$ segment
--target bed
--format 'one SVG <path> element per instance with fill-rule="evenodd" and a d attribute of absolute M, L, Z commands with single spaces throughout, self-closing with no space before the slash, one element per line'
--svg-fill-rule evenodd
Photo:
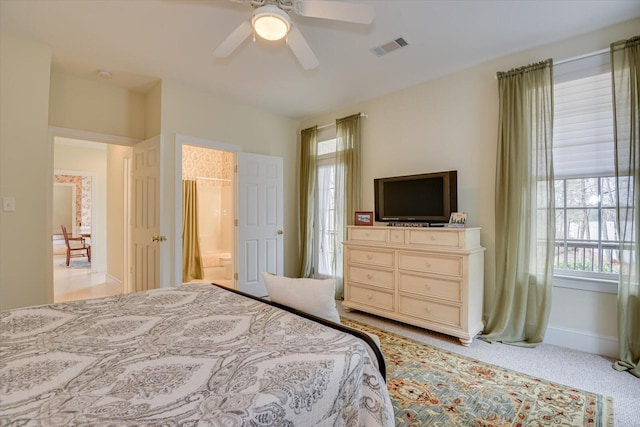
<path fill-rule="evenodd" d="M 112 297 L 18 309 L 0 313 L 0 425 L 107 425 L 320 426 L 393 426 L 393 411 L 384 380 L 384 362 L 379 351 L 368 336 L 321 319 L 312 319 L 253 297 L 208 284 L 197 284 L 148 291 Z"/>

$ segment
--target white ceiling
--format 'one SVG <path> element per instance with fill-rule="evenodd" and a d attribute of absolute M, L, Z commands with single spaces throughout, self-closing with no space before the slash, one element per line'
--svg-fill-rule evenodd
<path fill-rule="evenodd" d="M 376 17 L 372 26 L 293 16 L 293 20 L 320 61 L 318 69 L 304 71 L 284 42 L 247 41 L 227 59 L 214 58 L 212 52 L 241 22 L 251 17 L 251 5 L 225 0 L 0 0 L 0 30 L 45 42 L 52 47 L 53 66 L 77 74 L 97 78 L 96 69 L 112 70 L 114 84 L 145 92 L 151 82 L 164 78 L 174 79 L 200 89 L 296 119 L 301 119 L 373 98 L 512 53 L 584 33 L 640 16 L 640 0 L 511 0 L 357 0 L 375 5 Z M 399 37 L 405 38 L 410 46 L 378 58 L 369 50 Z"/>

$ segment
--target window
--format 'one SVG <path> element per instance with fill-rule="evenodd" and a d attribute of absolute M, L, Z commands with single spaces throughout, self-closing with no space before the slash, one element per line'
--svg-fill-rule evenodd
<path fill-rule="evenodd" d="M 334 277 L 336 272 L 336 255 L 338 243 L 335 217 L 336 213 L 335 198 L 335 180 L 336 138 L 318 142 L 317 181 L 315 222 L 314 227 L 315 233 L 314 246 L 314 277 Z"/>
<path fill-rule="evenodd" d="M 619 240 L 616 223 L 616 181 L 614 176 L 613 110 L 609 51 L 598 54 L 554 66 L 554 156 L 556 227 L 556 240 L 554 258 L 555 276 L 571 277 L 589 281 L 617 281 Z M 605 290 L 597 284 L 590 289 Z"/>

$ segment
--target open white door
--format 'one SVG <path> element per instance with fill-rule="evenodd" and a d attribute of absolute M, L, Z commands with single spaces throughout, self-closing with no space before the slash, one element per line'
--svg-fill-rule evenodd
<path fill-rule="evenodd" d="M 133 148 L 132 171 L 132 209 L 131 213 L 132 227 L 132 243 L 131 258 L 132 278 L 131 289 L 135 292 L 160 287 L 161 279 L 160 259 L 167 259 L 160 252 L 169 250 L 166 242 L 164 244 L 165 237 L 161 235 L 161 159 L 161 138 L 158 136 L 136 144 Z"/>
<path fill-rule="evenodd" d="M 283 158 L 240 152 L 237 155 L 237 212 L 238 216 L 237 251 L 237 289 L 259 296 L 266 296 L 267 292 L 261 275 L 264 271 L 280 275 L 283 273 Z"/>

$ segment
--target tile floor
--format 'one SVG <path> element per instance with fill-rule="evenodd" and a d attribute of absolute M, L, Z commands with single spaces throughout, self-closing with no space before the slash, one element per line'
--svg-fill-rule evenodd
<path fill-rule="evenodd" d="M 55 254 L 53 258 L 54 294 L 54 302 L 62 302 L 102 297 L 116 295 L 122 293 L 122 287 L 115 283 L 107 282 L 105 273 L 92 273 L 90 268 L 69 268 L 65 266 L 65 255 Z"/>

